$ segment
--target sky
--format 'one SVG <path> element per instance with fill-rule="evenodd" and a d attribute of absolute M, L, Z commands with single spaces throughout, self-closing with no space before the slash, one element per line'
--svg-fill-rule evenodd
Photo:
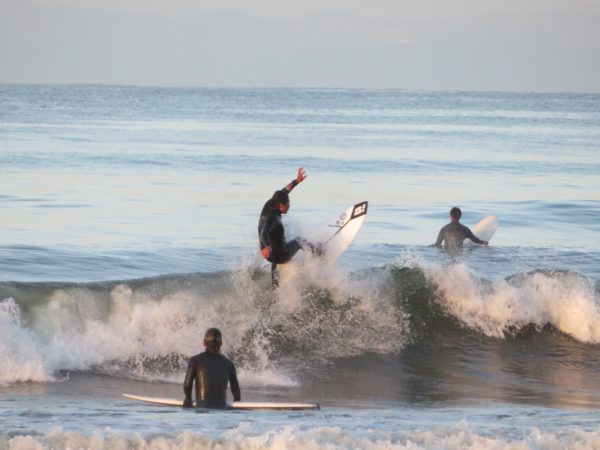
<path fill-rule="evenodd" d="M 88 83 L 144 85 L 239 87 L 317 87 L 397 89 L 600 92 L 600 0 L 254 0 L 0 0 L 0 83 Z"/>

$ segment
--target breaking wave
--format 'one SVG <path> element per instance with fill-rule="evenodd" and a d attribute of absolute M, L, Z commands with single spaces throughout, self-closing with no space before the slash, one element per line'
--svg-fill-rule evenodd
<path fill-rule="evenodd" d="M 224 332 L 225 341 L 223 350 L 239 367 L 241 381 L 251 385 L 296 385 L 304 372 L 339 358 L 353 358 L 368 354 L 399 354 L 407 344 L 415 345 L 429 329 L 448 334 L 479 333 L 487 338 L 500 339 L 531 333 L 557 333 L 588 345 L 600 344 L 600 299 L 598 286 L 580 274 L 566 271 L 532 271 L 493 281 L 477 278 L 464 263 L 430 268 L 418 262 L 407 262 L 351 273 L 344 273 L 308 267 L 302 271 L 283 272 L 281 287 L 276 293 L 269 289 L 270 274 L 256 267 L 203 274 L 175 275 L 126 281 L 98 283 L 0 283 L 0 356 L 4 363 L 0 369 L 0 383 L 59 381 L 71 372 L 92 372 L 144 380 L 180 381 L 189 357 L 200 351 L 201 338 L 206 327 L 217 326 Z"/>

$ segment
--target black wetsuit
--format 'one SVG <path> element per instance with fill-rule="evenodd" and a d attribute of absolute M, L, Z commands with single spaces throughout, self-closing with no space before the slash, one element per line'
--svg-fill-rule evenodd
<path fill-rule="evenodd" d="M 435 246 L 441 247 L 443 241 L 444 241 L 446 249 L 461 249 L 463 246 L 463 241 L 467 238 L 478 244 L 482 244 L 483 242 L 473 234 L 469 228 L 457 222 L 450 222 L 440 230 Z"/>
<path fill-rule="evenodd" d="M 184 405 L 191 406 L 191 400 L 192 390 L 194 382 L 196 386 L 196 406 L 200 407 L 218 409 L 226 409 L 228 406 L 226 400 L 226 389 L 229 382 L 234 401 L 241 401 L 241 395 L 234 364 L 227 358 L 219 353 L 204 352 L 190 358 L 184 384 L 184 388 L 185 398 Z"/>
<path fill-rule="evenodd" d="M 266 260 L 274 264 L 281 264 L 289 262 L 293 257 L 301 248 L 300 242 L 297 238 L 286 243 L 284 229 L 281 219 L 281 214 L 272 200 L 268 200 L 265 204 L 261 213 L 258 225 L 259 238 L 261 250 L 268 246 L 272 249 L 270 257 Z"/>
<path fill-rule="evenodd" d="M 271 246 L 271 253 L 267 260 L 272 263 L 272 287 L 277 289 L 279 281 L 277 268 L 277 264 L 283 264 L 289 262 L 299 250 L 304 248 L 308 249 L 315 255 L 320 256 L 322 252 L 321 246 L 310 243 L 304 239 L 298 238 L 292 240 L 288 242 L 285 238 L 284 228 L 281 219 L 281 213 L 277 207 L 277 202 L 274 196 L 265 203 L 261 212 L 258 224 L 258 232 L 261 250 L 268 246 Z M 299 182 L 295 179 L 282 189 L 285 193 L 289 193 Z"/>

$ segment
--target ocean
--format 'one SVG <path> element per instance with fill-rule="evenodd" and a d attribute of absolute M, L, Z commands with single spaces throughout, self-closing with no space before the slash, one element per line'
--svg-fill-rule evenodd
<path fill-rule="evenodd" d="M 224 89 L 86 85 L 0 85 L 0 449 L 150 448 L 271 449 L 600 449 L 600 94 L 321 89 Z M 360 200 L 370 201 L 366 223 L 350 247 L 333 266 L 310 257 L 282 271 L 281 287 L 270 290 L 270 268 L 258 252 L 257 221 L 265 200 L 295 177 L 299 167 L 304 167 L 309 177 L 291 193 L 291 209 L 284 219 L 288 238 L 322 239 L 339 213 Z M 244 401 L 319 402 L 320 411 L 288 412 L 206 411 L 150 406 L 128 400 L 121 393 L 183 399 L 182 381 L 188 358 L 200 351 L 203 332 L 214 325 L 224 332 L 223 353 L 236 363 Z M 488 247 L 472 247 L 452 256 L 432 246 L 453 205 L 463 209 L 462 223 L 471 227 L 486 216 L 497 215 L 500 225 Z"/>

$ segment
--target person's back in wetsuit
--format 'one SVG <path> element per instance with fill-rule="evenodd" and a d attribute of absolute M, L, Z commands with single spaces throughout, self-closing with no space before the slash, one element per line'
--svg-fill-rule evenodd
<path fill-rule="evenodd" d="M 229 382 L 234 401 L 241 401 L 241 393 L 234 364 L 219 351 L 222 342 L 220 330 L 213 328 L 206 331 L 204 342 L 206 351 L 190 358 L 184 382 L 184 391 L 185 397 L 184 406 L 192 407 L 192 390 L 195 383 L 195 390 L 196 406 L 205 408 L 224 409 L 228 408 L 226 390 Z"/>
<path fill-rule="evenodd" d="M 440 231 L 434 246 L 441 247 L 443 242 L 446 249 L 449 250 L 460 250 L 463 246 L 463 241 L 468 238 L 477 244 L 486 246 L 489 242 L 481 240 L 474 235 L 470 229 L 459 222 L 462 215 L 461 209 L 455 207 L 451 209 L 450 216 L 451 222 L 444 226 Z"/>

